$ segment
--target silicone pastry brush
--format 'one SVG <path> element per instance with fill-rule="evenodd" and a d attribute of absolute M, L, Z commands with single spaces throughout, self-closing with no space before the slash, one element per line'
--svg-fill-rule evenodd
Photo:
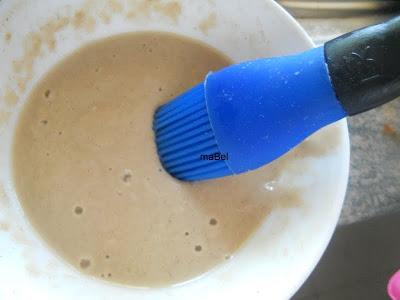
<path fill-rule="evenodd" d="M 384 23 L 364 28 L 347 34 L 328 42 L 324 46 L 291 56 L 259 59 L 234 65 L 207 75 L 204 82 L 160 107 L 155 112 L 153 127 L 160 161 L 164 167 L 172 176 L 185 181 L 196 181 L 243 173 L 263 166 L 283 155 L 313 133 L 325 126 L 346 117 L 358 114 L 388 102 L 400 95 L 400 16 Z"/>

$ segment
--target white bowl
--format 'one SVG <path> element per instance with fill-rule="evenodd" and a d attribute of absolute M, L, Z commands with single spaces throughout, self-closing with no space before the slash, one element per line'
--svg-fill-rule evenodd
<path fill-rule="evenodd" d="M 277 206 L 257 231 L 229 262 L 222 264 L 201 277 L 178 286 L 155 289 L 139 289 L 109 284 L 84 276 L 65 263 L 43 243 L 26 219 L 16 196 L 11 178 L 10 149 L 16 119 L 29 91 L 42 75 L 61 58 L 88 41 L 124 32 L 148 30 L 169 31 L 195 38 L 205 42 L 219 49 L 235 61 L 299 52 L 314 46 L 297 22 L 273 1 L 261 0 L 181 0 L 178 5 L 168 5 L 171 1 L 151 1 L 152 10 L 148 10 L 145 6 L 134 16 L 129 12 L 128 3 L 138 3 L 144 1 L 114 0 L 57 0 L 2 0 L 0 4 L 0 70 L 0 123 L 0 299 L 120 299 L 289 299 L 305 280 L 317 263 L 328 243 L 338 220 L 347 185 L 349 161 L 349 146 L 347 124 L 343 121 L 315 135 L 308 142 L 310 147 L 325 145 L 325 150 L 310 157 L 298 157 L 276 181 L 281 185 L 302 187 L 301 200 L 296 207 Z M 25 67 L 33 62 L 33 69 L 27 68 L 25 74 L 18 72 L 18 61 L 13 68 L 13 61 L 25 60 Z M 17 93 L 19 100 L 15 104 L 12 90 Z M 55 49 L 48 49 L 46 42 Z M 76 15 L 79 10 L 84 13 Z M 25 84 L 25 90 L 20 89 Z"/>

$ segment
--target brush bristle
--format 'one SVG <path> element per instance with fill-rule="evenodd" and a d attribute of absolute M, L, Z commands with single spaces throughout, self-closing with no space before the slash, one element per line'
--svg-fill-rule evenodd
<path fill-rule="evenodd" d="M 160 160 L 164 168 L 173 176 L 181 180 L 190 181 L 202 180 L 232 175 L 225 161 L 219 160 L 202 160 L 200 156 L 219 153 L 219 149 L 210 123 L 205 100 L 204 85 L 200 84 L 174 100 L 158 108 L 155 114 L 153 128 L 155 133 L 157 148 Z"/>

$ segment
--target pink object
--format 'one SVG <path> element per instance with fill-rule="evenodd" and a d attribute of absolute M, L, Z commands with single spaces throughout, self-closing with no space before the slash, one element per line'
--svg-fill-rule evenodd
<path fill-rule="evenodd" d="M 390 280 L 388 286 L 388 293 L 392 300 L 400 300 L 400 269 L 398 272 L 394 274 L 392 278 Z"/>

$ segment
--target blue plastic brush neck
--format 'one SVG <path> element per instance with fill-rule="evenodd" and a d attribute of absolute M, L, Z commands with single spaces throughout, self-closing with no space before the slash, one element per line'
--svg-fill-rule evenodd
<path fill-rule="evenodd" d="M 337 98 L 332 85 L 326 63 L 323 46 L 297 55 L 267 59 L 260 59 L 231 66 L 220 71 L 210 74 L 205 80 L 205 91 L 207 108 L 219 150 L 223 154 L 228 154 L 229 158 L 226 162 L 232 172 L 237 174 L 258 168 L 276 159 L 291 149 L 314 132 L 327 125 L 345 117 L 346 113 Z"/>

